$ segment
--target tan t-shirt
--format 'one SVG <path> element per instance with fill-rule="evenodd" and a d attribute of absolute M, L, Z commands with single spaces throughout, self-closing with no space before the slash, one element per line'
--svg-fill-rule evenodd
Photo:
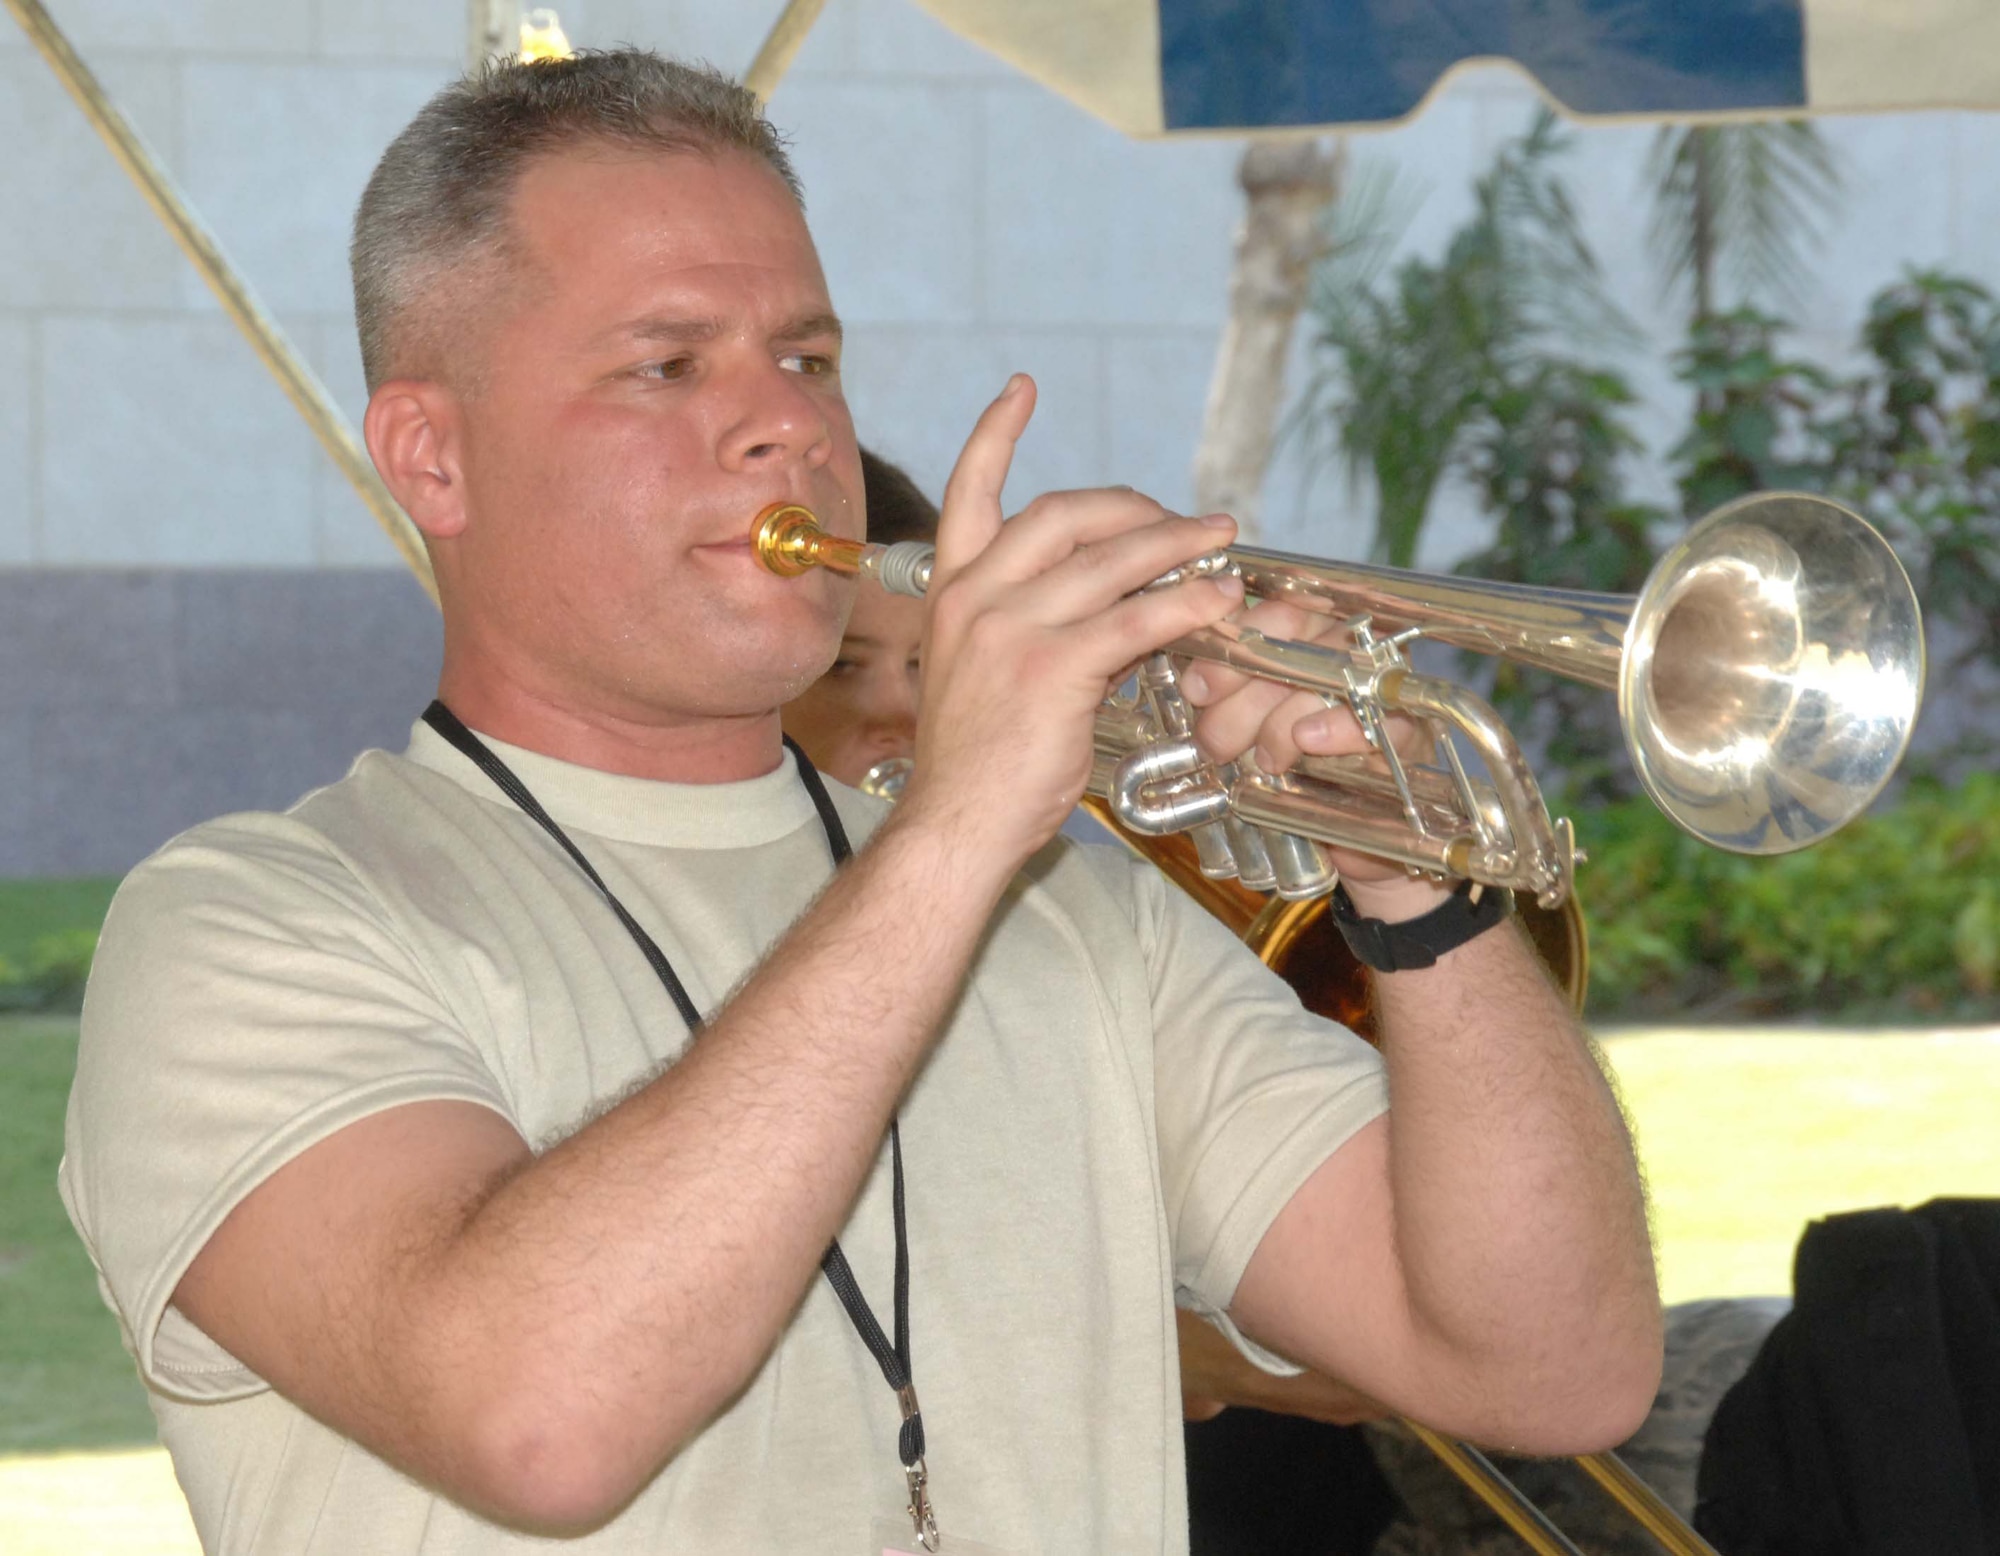
<path fill-rule="evenodd" d="M 186 1266 L 232 1207 L 282 1163 L 361 1116 L 418 1099 L 455 1098 L 494 1108 L 539 1148 L 674 1057 L 687 1037 L 653 971 L 577 868 L 464 758 L 420 724 L 405 755 L 367 752 L 346 778 L 280 815 L 239 815 L 196 828 L 136 869 L 107 920 L 86 1004 L 60 1187 L 141 1370 L 207 1551 L 362 1556 L 543 1550 L 549 1542 L 500 1529 L 427 1490 L 297 1410 L 168 1305 Z M 1003 902 L 961 1003 L 904 1105 L 915 1377 L 924 1403 L 932 1481 L 945 1533 L 1022 1553 L 1184 1552 L 1186 1542 L 1173 1302 L 1222 1310 L 1269 1222 L 1316 1165 L 1386 1104 L 1377 1059 L 1353 1034 L 1304 1013 L 1288 989 L 1156 873 L 1114 851 L 1055 843 L 1034 859 Z M 744 1392 L 611 1523 L 564 1549 L 694 1556 L 857 1556 L 875 1519 L 902 1515 L 894 1397 L 823 1280 Z M 681 787 L 607 775 L 494 743 L 667 953 L 699 1008 L 711 1014 L 822 887 L 832 868 L 823 832 L 792 763 L 745 783 Z M 864 1290 L 887 1321 L 893 1244 L 885 1152 L 840 1237 Z M 830 785 L 857 847 L 883 814 L 877 802 Z"/>

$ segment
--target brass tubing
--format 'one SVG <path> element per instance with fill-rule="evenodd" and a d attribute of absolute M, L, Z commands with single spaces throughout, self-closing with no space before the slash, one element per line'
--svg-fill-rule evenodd
<path fill-rule="evenodd" d="M 4 0 L 5 5 L 89 120 L 312 430 L 322 447 L 353 486 L 425 591 L 436 601 L 438 592 L 421 536 L 383 484 L 335 402 L 225 256 L 221 248 L 38 0 Z"/>
<path fill-rule="evenodd" d="M 1576 1463 L 1672 1556 L 1719 1556 L 1718 1552 L 1614 1453 L 1578 1455 Z"/>
<path fill-rule="evenodd" d="M 1472 1492 L 1476 1494 L 1539 1556 L 1583 1556 L 1582 1552 L 1493 1466 L 1483 1453 L 1468 1444 L 1456 1441 L 1407 1419 L 1404 1423 Z"/>

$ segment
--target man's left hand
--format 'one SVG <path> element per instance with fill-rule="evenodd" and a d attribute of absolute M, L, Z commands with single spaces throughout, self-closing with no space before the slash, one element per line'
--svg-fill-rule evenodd
<path fill-rule="evenodd" d="M 1257 766 L 1272 775 L 1288 771 L 1301 756 L 1335 756 L 1369 752 L 1372 748 L 1355 714 L 1345 705 L 1330 705 L 1320 696 L 1205 660 L 1189 665 L 1180 676 L 1181 689 L 1190 704 L 1201 710 L 1195 729 L 1197 741 L 1212 761 L 1233 761 L 1254 749 Z M 1333 849 L 1334 864 L 1362 912 L 1393 920 L 1425 913 L 1441 900 L 1447 888 L 1412 874 L 1399 863 L 1345 849 Z M 1347 622 L 1282 602 L 1264 600 L 1233 619 L 1269 637 L 1309 643 L 1338 643 L 1347 634 Z M 1424 732 L 1409 719 L 1393 714 L 1387 721 L 1390 737 L 1406 760 L 1427 757 Z"/>

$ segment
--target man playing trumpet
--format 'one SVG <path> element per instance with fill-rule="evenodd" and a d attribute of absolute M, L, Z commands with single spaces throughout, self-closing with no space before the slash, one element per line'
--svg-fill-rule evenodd
<path fill-rule="evenodd" d="M 1622 1121 L 1571 1014 L 1508 922 L 1380 985 L 1383 1055 L 1301 1010 L 1287 988 L 1149 871 L 1050 843 L 1084 787 L 1097 702 L 1135 659 L 1242 606 L 1231 580 L 1141 586 L 1232 537 L 1227 518 L 1182 518 L 1125 489 L 1049 494 L 1003 523 L 1000 493 L 1035 390 L 1017 377 L 979 419 L 947 488 L 928 608 L 915 774 L 894 812 L 817 778 L 781 745 L 778 711 L 833 660 L 853 586 L 824 573 L 781 581 L 750 556 L 750 517 L 782 500 L 858 537 L 862 483 L 840 380 L 840 331 L 782 149 L 746 93 L 714 76 L 629 51 L 498 70 L 440 93 L 387 152 L 364 197 L 353 243 L 373 460 L 428 540 L 445 611 L 440 701 L 400 756 L 377 752 L 289 811 L 199 827 L 134 872 L 110 915 L 88 1004 L 62 1186 L 133 1348 L 210 1551 L 503 1552 L 566 1538 L 588 1551 L 1183 1550 L 1174 1294 L 1244 1336 L 1454 1434 L 1554 1453 L 1618 1442 L 1646 1412 L 1660 1365 L 1660 1320 L 1640 1188 Z M 1207 670 L 1201 736 L 1219 757 L 1256 746 L 1267 766 L 1356 743 L 1346 719 Z M 1339 858 L 1357 911 L 1387 921 L 1432 912 L 1447 893 L 1376 860 Z"/>

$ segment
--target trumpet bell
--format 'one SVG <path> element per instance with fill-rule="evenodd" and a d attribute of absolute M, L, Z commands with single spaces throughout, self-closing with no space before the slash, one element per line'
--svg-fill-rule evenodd
<path fill-rule="evenodd" d="M 1886 541 L 1867 523 L 1836 502 L 1803 493 L 1766 493 L 1730 502 L 1698 523 L 1658 561 L 1632 611 L 1619 670 L 1619 706 L 1628 752 L 1647 794 L 1679 826 L 1705 843 L 1743 854 L 1781 854 L 1813 844 L 1867 807 L 1891 777 L 1908 743 L 1922 696 L 1926 657 L 1918 602 L 1906 573 Z"/>

